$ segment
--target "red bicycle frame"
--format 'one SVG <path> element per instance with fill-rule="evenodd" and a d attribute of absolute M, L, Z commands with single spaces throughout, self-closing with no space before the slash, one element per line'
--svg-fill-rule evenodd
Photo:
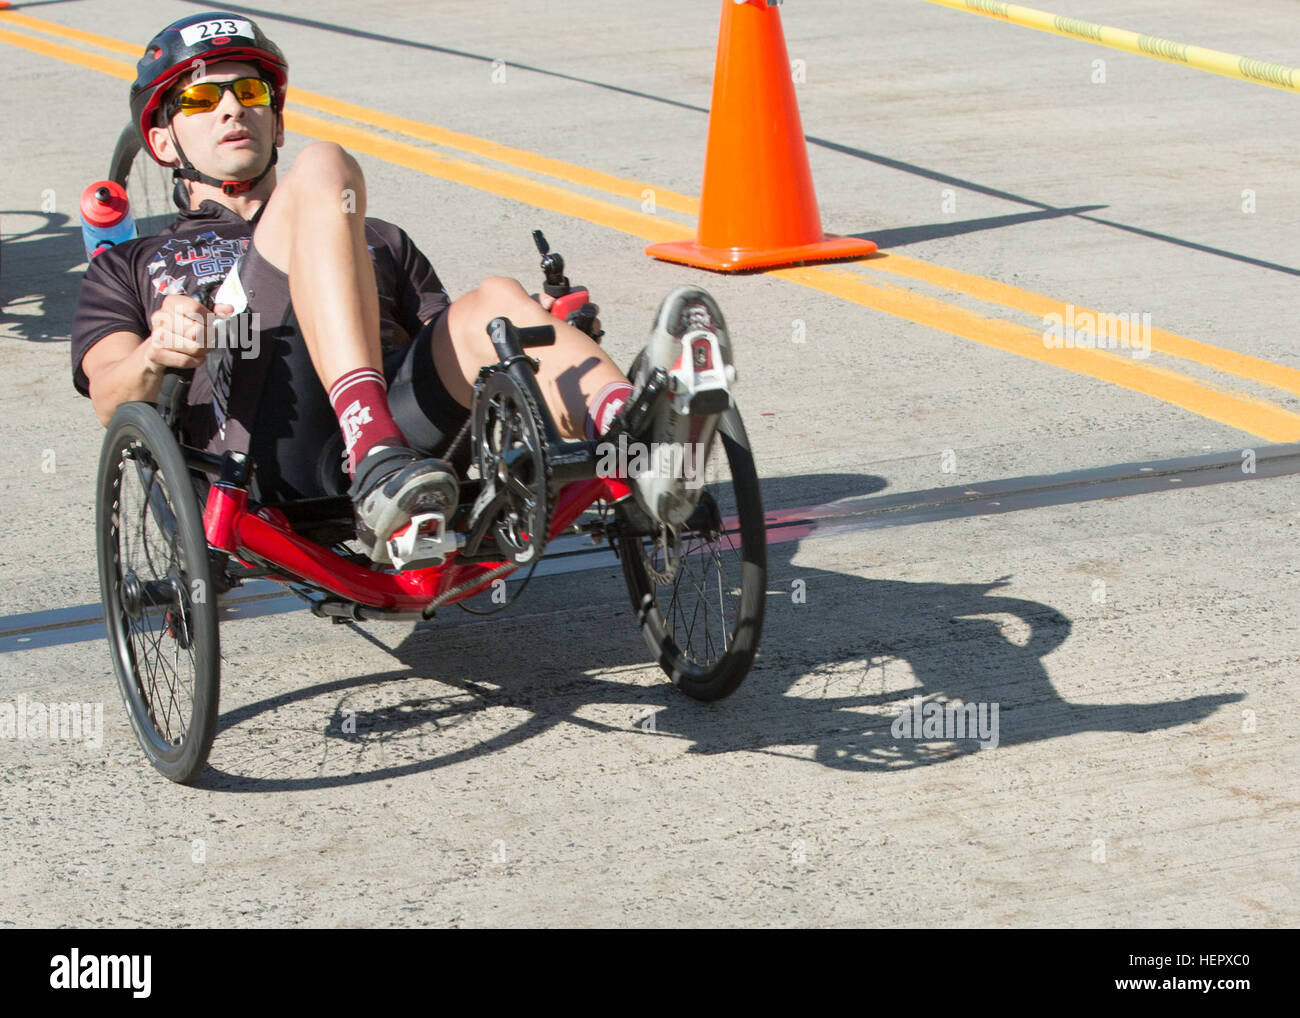
<path fill-rule="evenodd" d="M 236 485 L 217 481 L 211 486 L 204 514 L 204 528 L 209 546 L 240 559 L 264 562 L 288 580 L 303 582 L 353 602 L 385 612 L 417 613 L 445 592 L 489 574 L 506 564 L 506 560 L 461 562 L 454 551 L 441 566 L 397 572 L 378 571 L 355 564 L 336 553 L 296 534 L 291 528 L 248 510 L 248 490 Z M 598 501 L 616 502 L 632 494 L 625 481 L 612 477 L 598 477 L 569 483 L 560 491 L 552 515 L 548 540 L 569 528 L 586 509 Z M 480 593 L 491 580 L 487 578 L 445 602 L 451 604 Z"/>

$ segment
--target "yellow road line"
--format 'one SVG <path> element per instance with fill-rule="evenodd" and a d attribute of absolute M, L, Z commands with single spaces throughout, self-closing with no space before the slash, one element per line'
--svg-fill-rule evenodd
<path fill-rule="evenodd" d="M 650 190 L 656 207 L 698 216 L 700 199 L 657 187 L 645 182 L 629 180 L 429 124 L 392 115 L 291 86 L 289 97 L 291 101 L 319 111 L 484 157 L 497 162 L 641 202 Z"/>
<path fill-rule="evenodd" d="M 1254 59 L 1165 39 L 995 0 L 924 0 L 927 2 L 1004 21 L 1022 26 L 1216 74 L 1293 92 L 1300 92 L 1300 68 Z"/>
<path fill-rule="evenodd" d="M 697 215 L 699 199 L 559 161 L 472 136 L 295 88 L 290 89 L 293 101 L 309 108 L 532 171 L 639 201 L 646 187 L 653 189 L 659 207 Z M 893 253 L 860 263 L 865 268 L 914 278 L 983 300 L 1035 314 L 1063 313 L 1066 303 L 995 281 Z M 1183 337 L 1165 330 L 1152 329 L 1152 350 L 1300 395 L 1300 370 Z M 47 34 L 60 33 L 87 43 L 133 56 L 140 48 L 113 38 L 69 28 L 11 11 L 6 20 Z M 444 172 L 433 174 L 471 186 L 480 186 L 443 166 Z M 429 173 L 437 161 L 427 161 L 419 169 Z M 634 236 L 649 237 L 651 233 L 629 229 Z M 492 192 L 513 198 L 513 193 L 497 188 Z M 589 221 L 609 226 L 602 215 Z M 1096 314 L 1095 310 L 1076 305 L 1078 311 Z M 648 231 L 651 225 L 639 220 Z"/>
<path fill-rule="evenodd" d="M 298 111 L 286 111 L 286 128 L 318 139 L 336 142 L 354 152 L 360 152 L 399 165 L 543 209 L 558 212 L 649 241 L 685 239 L 693 235 L 693 229 L 678 223 L 621 207 L 608 202 L 500 170 L 442 156 L 406 142 L 384 137 L 366 129 L 329 121 Z"/>
<path fill-rule="evenodd" d="M 504 171 L 448 158 L 405 142 L 386 138 L 366 129 L 332 122 L 292 109 L 285 112 L 286 128 L 317 139 L 334 141 L 349 148 L 412 169 L 544 209 L 559 212 L 652 242 L 686 239 L 692 235 L 692 229 L 672 221 L 633 210 Z M 128 64 L 58 43 L 0 29 L 0 41 L 63 61 L 133 81 L 135 72 Z M 371 112 L 352 106 L 364 116 Z"/>
<path fill-rule="evenodd" d="M 35 31 L 81 42 L 128 56 L 137 61 L 143 52 L 143 45 L 132 45 L 121 40 L 61 25 L 10 10 L 1 16 L 6 24 L 13 24 Z"/>
<path fill-rule="evenodd" d="M 1236 394 L 1219 392 L 1188 376 L 1094 349 L 1050 350 L 1043 346 L 1041 333 L 1013 323 L 985 318 L 958 306 L 899 288 L 872 285 L 845 269 L 804 267 L 772 271 L 768 274 L 898 317 L 1014 354 L 1092 377 L 1169 403 L 1227 425 L 1278 442 L 1300 441 L 1300 416 L 1271 404 Z M 410 144 L 378 135 L 364 128 L 340 124 L 293 110 L 286 112 L 286 126 L 302 134 L 338 144 L 414 170 L 548 210 L 552 210 L 649 241 L 680 239 L 691 235 L 691 228 L 514 174 L 445 157 Z M 128 80 L 135 76 L 129 65 L 51 42 L 0 30 L 0 41 Z M 955 272 L 948 280 L 998 287 L 996 282 Z M 903 269 L 902 256 L 888 256 L 892 263 Z"/>
<path fill-rule="evenodd" d="M 290 85 L 287 100 L 297 105 L 483 157 L 507 165 L 640 202 L 645 199 L 647 190 L 652 191 L 655 207 L 698 216 L 699 199 L 638 181 L 630 180 L 477 137 L 336 99 Z M 15 12 L 4 15 L 7 21 L 34 31 L 79 41 L 138 59 L 143 47 L 110 37 L 70 28 Z"/>
<path fill-rule="evenodd" d="M 1009 353 L 1083 374 L 1163 401 L 1224 424 L 1278 442 L 1300 442 L 1300 415 L 1252 397 L 1215 391 L 1198 380 L 1127 357 L 1096 349 L 1050 349 L 1044 346 L 1041 331 L 1000 319 L 992 319 L 937 299 L 897 287 L 875 285 L 844 269 L 799 267 L 767 272 L 816 290 Z"/>
<path fill-rule="evenodd" d="M 1050 314 L 1065 315 L 1066 302 L 983 277 L 896 254 L 887 253 L 859 263 L 858 267 L 922 281 L 956 292 L 961 292 L 980 300 L 1044 317 Z M 1151 350 L 1176 358 L 1191 361 L 1234 376 L 1300 395 L 1300 370 L 1188 338 L 1161 329 L 1151 328 Z M 1093 309 L 1073 304 L 1076 313 L 1099 314 Z"/>
<path fill-rule="evenodd" d="M 0 27 L 0 41 L 34 52 L 129 81 L 134 80 L 135 72 L 130 66 L 120 61 L 105 57 L 69 46 L 7 31 Z M 0 21 L 12 20 L 12 14 L 0 14 Z"/>

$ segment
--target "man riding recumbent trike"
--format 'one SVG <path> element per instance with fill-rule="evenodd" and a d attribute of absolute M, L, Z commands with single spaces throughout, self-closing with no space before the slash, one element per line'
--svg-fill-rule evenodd
<path fill-rule="evenodd" d="M 719 307 L 703 290 L 682 287 L 663 300 L 647 344 L 624 376 L 600 345 L 596 308 L 563 275 L 563 263 L 537 234 L 547 284 L 535 299 L 516 280 L 494 277 L 452 302 L 428 261 L 401 229 L 365 215 L 365 180 L 355 160 L 335 144 L 311 144 L 277 182 L 287 64 L 278 48 L 247 18 L 203 13 L 177 21 L 149 42 L 130 94 L 138 159 L 113 159 L 121 178 L 152 161 L 172 168 L 179 216 L 155 235 L 118 243 L 95 254 L 84 281 L 73 333 L 73 380 L 107 426 L 97 488 L 97 536 L 101 587 L 114 667 L 138 740 L 155 767 L 174 781 L 191 782 L 204 766 L 217 726 L 220 660 L 217 613 L 219 597 L 254 576 L 282 583 L 322 616 L 342 621 L 429 619 L 439 608 L 475 597 L 520 568 L 535 569 L 550 539 L 584 533 L 616 551 L 643 632 L 660 666 L 685 693 L 705 701 L 727 696 L 745 678 L 757 650 L 765 602 L 766 546 L 757 474 L 734 396 L 731 344 Z"/>

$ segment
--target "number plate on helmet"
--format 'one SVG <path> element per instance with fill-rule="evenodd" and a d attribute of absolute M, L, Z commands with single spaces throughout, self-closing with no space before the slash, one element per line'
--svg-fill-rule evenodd
<path fill-rule="evenodd" d="M 182 42 L 187 46 L 192 46 L 199 42 L 221 36 L 242 36 L 250 39 L 254 38 L 253 27 L 249 21 L 240 19 L 214 19 L 191 25 L 181 29 Z"/>

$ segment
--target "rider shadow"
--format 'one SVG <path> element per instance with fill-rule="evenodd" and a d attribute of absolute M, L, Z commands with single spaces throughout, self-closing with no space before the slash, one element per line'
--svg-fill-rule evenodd
<path fill-rule="evenodd" d="M 733 696 L 715 705 L 692 701 L 663 681 L 647 685 L 610 681 L 609 669 L 644 665 L 649 657 L 629 606 L 586 623 L 561 614 L 568 631 L 537 641 L 538 628 L 556 625 L 545 616 L 504 618 L 463 635 L 443 619 L 417 626 L 390 652 L 405 668 L 328 683 L 237 709 L 221 718 L 223 730 L 282 704 L 322 695 L 339 697 L 340 706 L 356 690 L 385 683 L 433 678 L 452 694 L 407 696 L 376 709 L 351 713 L 352 733 L 346 732 L 342 706 L 327 727 L 326 738 L 363 746 L 422 732 L 436 735 L 421 744 L 430 757 L 345 775 L 266 779 L 208 772 L 203 784 L 235 791 L 275 791 L 348 785 L 427 771 L 492 755 L 565 723 L 601 732 L 687 740 L 690 753 L 756 752 L 815 761 L 831 768 L 858 771 L 897 770 L 940 763 L 987 747 L 1017 745 L 1093 731 L 1146 732 L 1198 722 L 1243 694 L 1208 695 L 1157 703 L 1077 704 L 1058 695 L 1043 660 L 1070 636 L 1071 621 L 1052 605 L 999 594 L 1008 577 L 977 583 L 913 582 L 851 575 L 794 563 L 800 544 L 770 533 L 767 610 L 760 655 L 747 680 Z M 884 487 L 883 479 L 864 475 L 815 475 L 765 480 L 763 494 L 769 519 L 779 507 L 864 496 Z M 549 577 L 528 593 L 531 600 L 555 606 L 627 604 L 620 570 L 612 568 Z M 530 718 L 511 730 L 437 755 L 436 732 L 495 706 L 526 710 Z M 975 705 L 993 729 L 934 730 L 919 722 L 911 732 L 894 725 L 902 713 L 922 713 L 919 696 L 927 703 Z M 626 707 L 625 721 L 592 720 L 592 707 L 599 705 L 605 717 Z"/>
<path fill-rule="evenodd" d="M 29 342 L 65 342 L 69 339 L 83 272 L 73 270 L 86 261 L 79 224 L 63 213 L 47 213 L 34 210 L 0 210 L 0 223 L 8 216 L 34 217 L 44 220 L 43 225 L 26 229 L 4 234 L 0 259 L 0 329 Z"/>

